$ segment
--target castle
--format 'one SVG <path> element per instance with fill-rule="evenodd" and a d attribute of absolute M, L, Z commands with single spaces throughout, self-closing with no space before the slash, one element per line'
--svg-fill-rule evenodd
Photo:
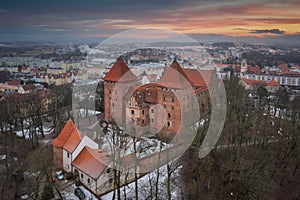
<path fill-rule="evenodd" d="M 160 136 L 168 136 L 177 134 L 180 128 L 183 116 L 192 115 L 192 113 L 200 113 L 199 117 L 202 117 L 208 113 L 209 109 L 209 86 L 212 78 L 214 77 L 212 71 L 200 71 L 196 69 L 188 69 L 182 68 L 176 60 L 167 68 L 160 79 L 155 83 L 150 83 L 143 85 L 138 85 L 138 78 L 131 71 L 122 58 L 118 58 L 116 62 L 104 78 L 104 91 L 105 119 L 107 122 L 115 120 L 122 128 L 130 128 L 130 131 L 135 132 L 140 135 L 153 134 Z M 100 150 L 98 144 L 87 136 L 79 131 L 73 122 L 69 120 L 59 134 L 53 141 L 53 156 L 55 167 L 74 174 L 81 183 L 91 191 L 98 196 L 114 189 L 113 180 L 114 176 L 111 157 L 105 152 Z M 139 174 L 139 167 L 135 168 L 129 164 L 127 173 L 121 175 L 120 180 L 122 184 L 131 182 L 136 178 L 135 173 Z M 121 158 L 122 163 L 135 163 L 136 158 L 134 154 L 128 154 Z M 159 154 L 159 159 L 163 160 L 160 153 L 151 155 L 153 158 L 145 157 L 140 160 L 141 163 L 145 162 L 149 165 L 148 159 L 157 159 Z M 198 106 L 194 107 L 192 100 L 194 95 Z M 175 151 L 182 147 L 175 146 Z"/>
<path fill-rule="evenodd" d="M 110 70 L 104 77 L 104 97 L 105 119 L 108 122 L 113 120 L 117 122 L 120 127 L 129 128 L 131 132 L 137 132 L 138 135 L 153 134 L 176 134 L 179 129 L 183 114 L 183 110 L 187 110 L 198 113 L 195 109 L 199 109 L 200 117 L 203 116 L 209 112 L 209 85 L 213 76 L 213 71 L 209 70 L 202 70 L 187 68 L 182 68 L 175 58 L 170 67 L 166 68 L 161 78 L 155 83 L 151 83 L 143 85 L 138 84 L 138 77 L 135 76 L 121 57 L 119 57 Z M 195 96 L 197 100 L 197 108 L 191 107 L 196 104 L 191 103 L 192 96 Z"/>

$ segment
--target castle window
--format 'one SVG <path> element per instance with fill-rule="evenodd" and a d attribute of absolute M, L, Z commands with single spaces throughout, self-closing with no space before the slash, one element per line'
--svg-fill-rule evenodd
<path fill-rule="evenodd" d="M 81 172 L 81 177 L 83 180 L 83 174 Z"/>
<path fill-rule="evenodd" d="M 172 110 L 174 110 L 174 106 L 172 106 Z"/>
<path fill-rule="evenodd" d="M 67 158 L 71 157 L 70 156 L 68 152 L 67 154 Z"/>
<path fill-rule="evenodd" d="M 109 183 L 112 183 L 113 181 L 113 179 L 111 177 L 109 180 Z"/>
<path fill-rule="evenodd" d="M 131 114 L 134 115 L 134 110 L 131 110 Z"/>
<path fill-rule="evenodd" d="M 88 184 L 90 184 L 90 178 L 87 179 Z"/>
<path fill-rule="evenodd" d="M 154 118 L 151 118 L 151 122 L 154 123 Z"/>
<path fill-rule="evenodd" d="M 174 97 L 172 97 L 172 102 L 174 102 Z"/>
<path fill-rule="evenodd" d="M 163 101 L 165 101 L 166 100 L 164 96 Z"/>
<path fill-rule="evenodd" d="M 171 124 L 168 120 L 167 125 L 169 129 L 171 125 Z"/>
<path fill-rule="evenodd" d="M 154 113 L 154 109 L 151 109 L 151 113 Z"/>
<path fill-rule="evenodd" d="M 166 108 L 166 105 L 164 105 L 164 108 Z"/>
<path fill-rule="evenodd" d="M 112 107 L 114 107 L 114 103 L 112 103 Z"/>
<path fill-rule="evenodd" d="M 144 120 L 142 120 L 142 124 L 144 124 Z"/>
<path fill-rule="evenodd" d="M 108 174 L 109 172 L 110 174 L 110 168 L 109 168 L 106 170 Z"/>
<path fill-rule="evenodd" d="M 172 118 L 171 117 L 171 114 L 169 112 L 168 114 L 168 119 Z"/>
<path fill-rule="evenodd" d="M 142 110 L 142 115 L 144 115 L 144 110 Z"/>

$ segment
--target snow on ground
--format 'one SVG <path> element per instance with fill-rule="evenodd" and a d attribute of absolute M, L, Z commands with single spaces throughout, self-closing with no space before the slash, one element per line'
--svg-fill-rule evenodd
<path fill-rule="evenodd" d="M 194 130 L 198 130 L 198 128 L 203 127 L 206 122 L 207 124 L 208 120 L 209 119 L 201 119 L 201 120 L 195 123 L 191 128 Z"/>
<path fill-rule="evenodd" d="M 76 188 L 78 187 L 74 184 L 71 185 L 71 186 L 66 189 L 66 190 L 62 192 L 62 195 L 68 200 L 78 200 L 78 198 L 74 193 L 75 188 Z M 88 190 L 83 186 L 78 186 L 84 193 L 86 197 L 85 199 L 90 200 L 97 200 L 97 197 Z"/>
<path fill-rule="evenodd" d="M 91 85 L 95 85 L 98 84 L 98 80 L 76 80 L 76 82 L 72 84 L 75 86 Z"/>
<path fill-rule="evenodd" d="M 139 195 L 139 199 L 149 199 L 150 189 L 150 181 L 154 191 L 154 185 L 156 181 L 157 174 L 157 170 L 155 170 L 138 179 Z M 167 198 L 167 183 L 167 165 L 165 165 L 160 168 L 159 169 L 159 194 L 158 196 L 162 199 Z M 170 199 L 178 199 L 178 195 L 180 190 L 180 185 L 178 182 L 178 178 L 180 170 L 183 166 L 180 166 L 176 168 L 174 172 L 171 176 L 172 181 L 171 182 L 171 192 L 172 198 Z M 126 198 L 129 199 L 135 199 L 135 182 L 133 182 L 125 186 L 121 187 L 121 199 L 124 199 L 124 187 L 126 187 Z M 113 191 L 101 196 L 101 200 L 111 200 L 113 195 Z M 155 191 L 152 192 L 155 193 Z"/>
<path fill-rule="evenodd" d="M 171 147 L 174 144 L 169 144 L 159 141 L 161 140 L 156 139 L 152 139 L 144 137 L 143 137 L 138 141 L 136 143 L 136 149 L 138 150 L 137 157 L 139 158 L 143 158 L 151 155 L 155 153 L 166 149 Z M 109 128 L 110 132 L 106 134 L 103 140 L 103 144 L 100 149 L 107 152 L 108 154 L 112 154 L 113 149 L 112 149 L 111 145 L 113 140 L 113 135 Z M 125 139 L 122 140 L 126 141 L 126 146 L 124 143 L 123 149 L 125 149 L 124 154 L 122 155 L 127 155 L 131 154 L 135 152 L 134 147 L 134 143 L 133 138 L 129 136 Z"/>
<path fill-rule="evenodd" d="M 75 112 L 76 116 L 77 114 L 81 117 L 94 116 L 98 114 L 101 114 L 101 112 L 93 110 L 79 109 L 80 110 L 75 110 L 74 114 Z"/>
<path fill-rule="evenodd" d="M 54 131 L 50 128 L 45 126 L 43 127 L 43 131 L 45 135 L 50 134 Z M 25 140 L 26 139 L 30 139 L 30 129 L 24 129 Z M 16 136 L 21 137 L 23 137 L 23 134 L 21 130 L 17 131 L 15 131 L 16 135 Z M 40 129 L 38 128 L 36 128 L 36 131 L 39 136 L 41 133 Z"/>
<path fill-rule="evenodd" d="M 154 188 L 156 181 L 157 174 L 157 170 L 155 170 L 138 179 L 138 183 L 139 199 L 149 199 L 150 189 L 150 181 L 153 188 L 153 193 L 155 193 Z M 167 165 L 163 165 L 159 170 L 159 196 L 161 200 L 167 197 L 167 184 L 166 186 L 167 180 Z M 175 169 L 173 174 L 171 176 L 171 191 L 172 199 L 178 199 L 178 194 L 180 194 L 180 185 L 178 177 L 182 166 L 180 166 Z M 133 182 L 125 186 L 121 187 L 121 199 L 124 199 L 124 187 L 126 187 L 126 199 L 135 199 L 135 183 Z M 68 200 L 77 200 L 78 198 L 74 193 L 74 189 L 78 187 L 74 184 L 68 186 L 63 192 L 62 190 L 62 195 Z M 97 200 L 97 197 L 83 186 L 79 186 L 85 194 L 87 200 Z M 111 200 L 113 196 L 113 191 L 101 196 L 101 200 Z M 117 195 L 117 193 L 114 194 Z"/>
<path fill-rule="evenodd" d="M 6 159 L 6 155 L 0 155 L 0 160 L 5 160 Z"/>

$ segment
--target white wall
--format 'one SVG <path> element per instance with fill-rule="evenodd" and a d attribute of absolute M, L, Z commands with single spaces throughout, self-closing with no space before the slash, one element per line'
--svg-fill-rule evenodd
<path fill-rule="evenodd" d="M 89 147 L 93 149 L 98 149 L 98 144 L 89 138 L 90 137 L 84 136 L 82 140 L 81 140 L 79 144 L 76 148 L 74 152 L 72 154 L 72 161 L 75 160 L 75 159 L 79 154 L 85 146 Z"/>
<path fill-rule="evenodd" d="M 63 167 L 64 171 L 69 172 L 73 171 L 72 170 L 71 162 L 72 160 L 72 154 L 63 149 Z M 69 157 L 68 159 L 68 155 L 69 153 Z"/>

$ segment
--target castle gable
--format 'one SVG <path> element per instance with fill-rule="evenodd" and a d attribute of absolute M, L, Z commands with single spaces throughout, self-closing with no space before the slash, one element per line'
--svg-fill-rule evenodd
<path fill-rule="evenodd" d="M 137 79 L 137 78 L 131 71 L 127 65 L 121 57 L 119 57 L 113 66 L 103 79 L 105 81 L 110 81 L 115 82 L 122 81 L 120 82 L 133 81 Z"/>
<path fill-rule="evenodd" d="M 178 60 L 174 60 L 170 67 L 168 68 L 161 78 L 159 82 L 160 85 L 170 88 L 180 89 L 189 87 L 192 83 L 191 81 L 185 73 L 177 61 Z"/>

